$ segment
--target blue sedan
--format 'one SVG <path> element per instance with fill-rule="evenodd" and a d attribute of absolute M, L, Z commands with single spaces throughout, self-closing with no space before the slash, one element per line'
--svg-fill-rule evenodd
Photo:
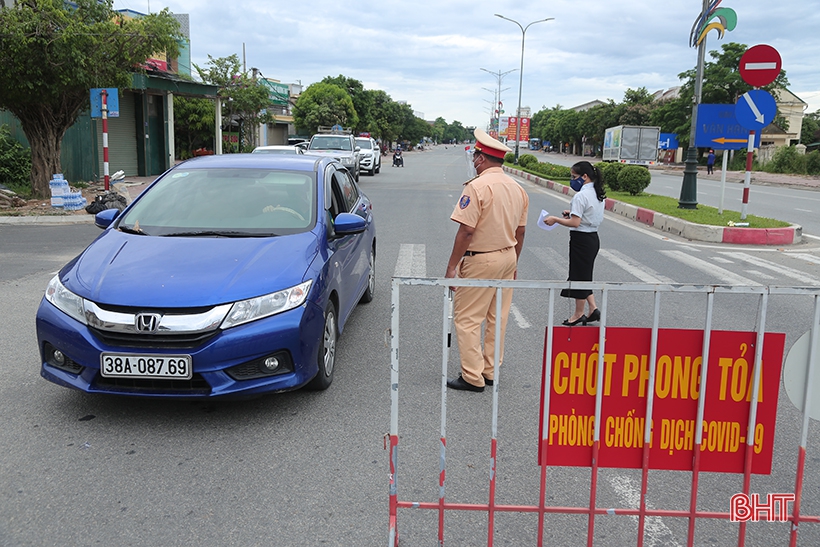
<path fill-rule="evenodd" d="M 358 302 L 369 302 L 374 296 L 376 236 L 371 204 L 347 170 L 336 160 L 309 155 L 243 155 L 204 156 L 178 164 L 154 182 L 122 213 L 112 208 L 95 215 L 103 233 L 51 280 L 35 317 L 43 377 L 57 384 L 87 392 L 156 397 L 194 397 L 243 396 L 301 388 L 326 389 L 333 380 L 337 339 Z"/>

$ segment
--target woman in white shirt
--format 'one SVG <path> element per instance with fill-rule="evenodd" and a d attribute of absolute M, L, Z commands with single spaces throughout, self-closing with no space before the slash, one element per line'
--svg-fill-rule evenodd
<path fill-rule="evenodd" d="M 572 166 L 570 186 L 576 192 L 571 201 L 570 209 L 563 211 L 563 217 L 549 216 L 543 221 L 548 225 L 560 224 L 570 228 L 569 259 L 569 281 L 593 281 L 594 262 L 600 247 L 598 228 L 603 219 L 605 193 L 599 170 L 587 161 L 581 161 Z M 600 320 L 600 311 L 596 305 L 592 290 L 563 289 L 560 296 L 575 299 L 575 311 L 570 318 L 564 320 L 562 324 L 567 326 L 582 325 Z M 589 307 L 589 311 L 585 314 L 585 302 Z"/>

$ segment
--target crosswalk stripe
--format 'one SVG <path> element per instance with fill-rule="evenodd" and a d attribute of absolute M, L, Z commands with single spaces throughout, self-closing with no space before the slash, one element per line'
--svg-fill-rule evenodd
<path fill-rule="evenodd" d="M 759 286 L 759 283 L 718 266 L 711 262 L 702 259 L 696 258 L 682 251 L 672 250 L 662 250 L 661 253 L 680 262 L 717 278 L 725 284 L 734 285 Z"/>
<path fill-rule="evenodd" d="M 567 258 L 554 249 L 550 248 L 536 247 L 525 247 L 524 248 L 533 253 L 538 259 L 538 260 L 552 271 L 553 275 L 544 276 L 548 279 L 563 279 L 566 275 L 566 270 Z"/>
<path fill-rule="evenodd" d="M 674 281 L 645 266 L 634 261 L 629 257 L 623 254 L 618 251 L 602 249 L 598 253 L 617 266 L 646 283 L 659 284 L 669 284 L 674 283 Z"/>
<path fill-rule="evenodd" d="M 783 255 L 787 256 L 800 259 L 814 265 L 820 264 L 820 256 L 807 253 L 795 253 L 787 252 Z"/>
<path fill-rule="evenodd" d="M 783 265 L 770 262 L 742 252 L 723 252 L 722 254 L 754 265 L 760 267 L 774 271 L 784 276 L 793 278 L 805 284 L 811 284 L 816 285 L 820 284 L 820 280 L 800 271 Z"/>
<path fill-rule="evenodd" d="M 427 273 L 426 264 L 426 246 L 423 244 L 401 244 L 394 272 L 394 277 L 426 277 Z"/>

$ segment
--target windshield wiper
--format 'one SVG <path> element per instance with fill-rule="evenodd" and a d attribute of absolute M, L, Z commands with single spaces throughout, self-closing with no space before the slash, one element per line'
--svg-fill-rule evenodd
<path fill-rule="evenodd" d="M 230 238 L 243 237 L 270 237 L 275 236 L 278 234 L 268 233 L 261 234 L 238 231 L 199 230 L 201 231 L 175 232 L 166 234 L 162 234 L 162 237 L 226 237 Z"/>
<path fill-rule="evenodd" d="M 121 225 L 117 228 L 121 231 L 125 233 L 140 235 L 150 235 L 145 232 L 137 227 L 135 230 L 135 228 L 131 228 L 123 225 Z"/>

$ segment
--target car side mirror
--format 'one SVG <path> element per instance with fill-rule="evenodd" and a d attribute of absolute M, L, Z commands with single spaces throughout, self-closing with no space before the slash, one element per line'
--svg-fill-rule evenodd
<path fill-rule="evenodd" d="M 112 209 L 107 209 L 100 212 L 95 215 L 95 225 L 100 228 L 104 229 L 111 225 L 112 222 L 116 219 L 120 212 L 120 210 L 115 208 L 110 208 Z"/>
<path fill-rule="evenodd" d="M 366 223 L 365 219 L 355 214 L 349 213 L 340 213 L 334 220 L 334 229 L 337 236 L 360 233 L 364 231 L 366 227 Z"/>
<path fill-rule="evenodd" d="M 356 146 L 354 150 L 356 152 L 360 152 L 361 150 L 362 149 L 358 146 Z"/>

